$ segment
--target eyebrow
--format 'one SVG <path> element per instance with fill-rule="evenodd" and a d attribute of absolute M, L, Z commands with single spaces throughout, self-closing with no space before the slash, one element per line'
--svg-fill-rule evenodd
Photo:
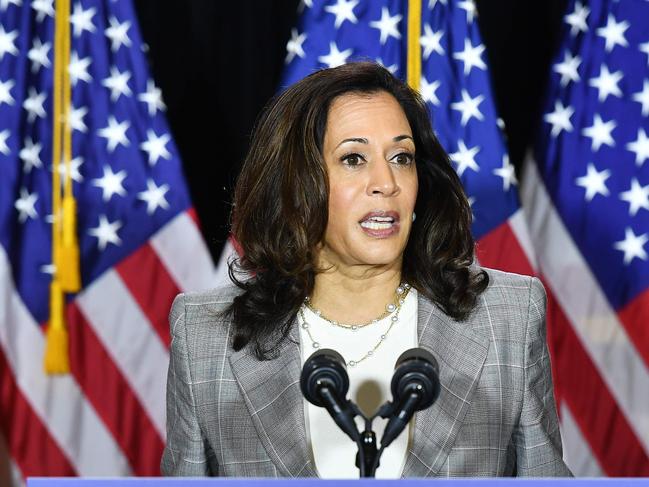
<path fill-rule="evenodd" d="M 343 143 L 353 142 L 365 144 L 369 144 L 369 143 L 368 139 L 364 138 L 349 138 L 342 140 L 336 147 L 336 148 L 340 147 Z M 399 142 L 403 140 L 408 139 L 412 140 L 414 143 L 414 140 L 411 136 L 403 134 L 395 137 L 393 139 L 394 142 Z"/>

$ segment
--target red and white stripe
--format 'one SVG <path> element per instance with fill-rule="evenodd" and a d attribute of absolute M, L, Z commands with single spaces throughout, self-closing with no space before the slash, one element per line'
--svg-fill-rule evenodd
<path fill-rule="evenodd" d="M 521 196 L 539 266 L 539 272 L 548 292 L 548 331 L 558 400 L 568 423 L 564 423 L 565 442 L 568 448 L 566 457 L 577 475 L 586 475 L 600 470 L 608 475 L 649 475 L 649 370 L 643 356 L 642 342 L 634 341 L 621 313 L 616 313 L 609 303 L 553 205 L 534 161 L 527 161 Z M 588 448 L 577 451 L 580 445 L 587 444 Z M 586 459 L 590 451 L 594 458 Z"/>
<path fill-rule="evenodd" d="M 17 479 L 33 476 L 86 476 L 157 475 L 165 436 L 165 388 L 169 338 L 167 316 L 173 298 L 178 292 L 205 289 L 216 286 L 215 269 L 198 227 L 194 213 L 190 210 L 171 221 L 146 243 L 114 268 L 107 271 L 82 291 L 68 306 L 66 312 L 70 336 L 71 374 L 64 376 L 46 376 L 43 371 L 44 335 L 16 291 L 6 253 L 0 248 L 0 410 L 10 413 L 0 421 Z"/>

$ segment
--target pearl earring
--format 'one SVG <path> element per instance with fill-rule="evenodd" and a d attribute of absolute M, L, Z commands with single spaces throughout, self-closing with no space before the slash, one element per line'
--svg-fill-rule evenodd
<path fill-rule="evenodd" d="M 416 216 L 415 212 L 413 212 L 412 217 L 412 221 L 414 222 L 416 218 Z"/>

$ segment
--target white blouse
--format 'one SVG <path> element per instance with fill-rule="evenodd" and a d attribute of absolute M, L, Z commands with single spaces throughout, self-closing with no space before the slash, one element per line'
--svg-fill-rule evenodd
<path fill-rule="evenodd" d="M 417 291 L 411 289 L 399 313 L 399 319 L 387 334 L 386 338 L 373 355 L 354 366 L 347 366 L 350 383 L 348 398 L 355 402 L 365 414 L 371 415 L 384 403 L 392 399 L 390 385 L 395 363 L 400 354 L 406 350 L 417 346 Z M 306 430 L 318 474 L 322 478 L 359 478 L 359 471 L 355 464 L 357 445 L 340 430 L 324 408 L 314 406 L 305 400 Z M 313 339 L 319 343 L 318 349 L 325 348 L 333 349 L 340 353 L 346 361 L 357 361 L 376 345 L 389 328 L 391 315 L 378 322 L 353 331 L 333 325 L 320 317 L 304 306 L 304 315 Z M 376 474 L 376 478 L 400 478 L 404 466 L 410 433 L 407 428 L 383 453 Z M 302 319 L 298 313 L 302 364 L 316 350 L 312 345 L 312 340 L 302 326 Z M 379 444 L 387 421 L 378 417 L 372 424 Z M 356 422 L 360 432 L 364 429 L 364 421 L 357 417 Z"/>

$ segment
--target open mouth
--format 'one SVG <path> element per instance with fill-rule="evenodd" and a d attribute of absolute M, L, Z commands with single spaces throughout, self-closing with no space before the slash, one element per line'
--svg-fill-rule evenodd
<path fill-rule="evenodd" d="M 373 237 L 384 238 L 398 233 L 399 229 L 399 213 L 394 211 L 374 211 L 365 215 L 359 222 L 361 229 L 368 235 Z"/>
<path fill-rule="evenodd" d="M 391 228 L 396 221 L 394 217 L 388 216 L 373 216 L 360 222 L 361 227 L 372 230 L 387 230 Z"/>

